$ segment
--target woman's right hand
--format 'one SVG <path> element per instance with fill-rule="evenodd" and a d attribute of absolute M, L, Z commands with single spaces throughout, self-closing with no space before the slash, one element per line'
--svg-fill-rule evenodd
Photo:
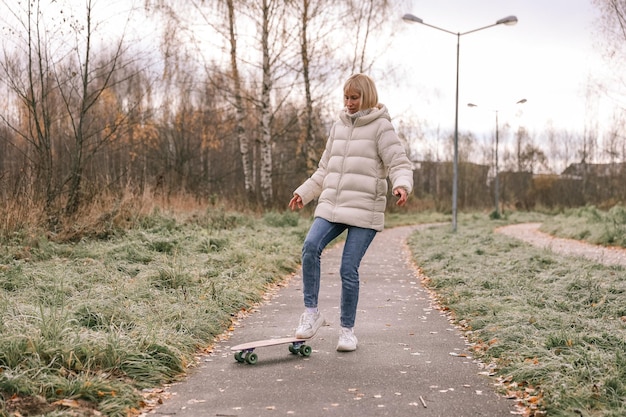
<path fill-rule="evenodd" d="M 292 211 L 298 209 L 302 209 L 304 206 L 302 199 L 298 194 L 294 194 L 293 198 L 291 199 L 289 203 L 289 207 Z"/>

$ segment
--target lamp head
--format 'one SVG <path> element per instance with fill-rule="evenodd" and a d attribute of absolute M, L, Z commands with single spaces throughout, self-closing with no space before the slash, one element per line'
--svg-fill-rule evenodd
<path fill-rule="evenodd" d="M 496 25 L 502 24 L 509 25 L 515 25 L 518 21 L 518 20 L 516 16 L 508 16 L 498 20 L 496 23 Z"/>
<path fill-rule="evenodd" d="M 406 14 L 401 18 L 404 20 L 408 22 L 421 23 L 423 23 L 423 20 L 420 18 L 411 14 Z"/>

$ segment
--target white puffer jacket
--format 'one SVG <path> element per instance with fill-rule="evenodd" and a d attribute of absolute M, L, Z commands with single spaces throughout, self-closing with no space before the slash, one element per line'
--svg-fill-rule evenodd
<path fill-rule="evenodd" d="M 386 107 L 380 104 L 368 114 L 357 118 L 353 121 L 344 109 L 339 113 L 339 120 L 332 126 L 325 150 L 315 173 L 293 192 L 302 198 L 302 203 L 306 204 L 319 197 L 315 215 L 329 221 L 382 231 L 384 227 L 384 215 L 388 189 L 387 180 L 389 176 L 393 189 L 402 186 L 410 196 L 413 185 L 412 165 L 407 156 L 403 145 L 396 134 Z"/>

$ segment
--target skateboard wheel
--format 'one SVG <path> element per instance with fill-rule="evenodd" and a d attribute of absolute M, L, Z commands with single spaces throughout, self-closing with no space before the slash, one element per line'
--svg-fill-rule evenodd
<path fill-rule="evenodd" d="M 293 354 L 298 354 L 299 350 L 292 344 L 290 345 L 289 346 L 289 351 Z"/>
<path fill-rule="evenodd" d="M 258 358 L 257 354 L 250 352 L 245 355 L 245 362 L 246 362 L 251 365 L 257 364 Z"/>
<path fill-rule="evenodd" d="M 241 363 L 245 361 L 244 357 L 243 356 L 243 352 L 236 352 L 234 356 L 236 361 Z"/>
<path fill-rule="evenodd" d="M 299 350 L 300 354 L 301 354 L 306 357 L 310 356 L 312 352 L 312 350 L 311 346 L 306 345 L 302 345 Z"/>

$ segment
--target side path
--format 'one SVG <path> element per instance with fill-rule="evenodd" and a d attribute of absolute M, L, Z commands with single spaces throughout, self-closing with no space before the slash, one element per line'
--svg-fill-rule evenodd
<path fill-rule="evenodd" d="M 619 265 L 626 266 L 626 249 L 615 247 L 606 247 L 572 239 L 558 238 L 542 232 L 539 229 L 542 223 L 524 223 L 500 227 L 494 231 L 522 240 L 528 243 L 566 256 L 583 257 L 607 265 Z"/>
<path fill-rule="evenodd" d="M 319 306 L 328 322 L 309 343 L 313 348 L 313 354 L 307 358 L 289 353 L 286 345 L 257 349 L 259 361 L 255 366 L 236 362 L 230 349 L 234 345 L 254 340 L 292 336 L 302 310 L 301 277 L 296 276 L 255 312 L 241 321 L 227 340 L 219 341 L 212 354 L 202 357 L 200 363 L 183 382 L 172 385 L 164 404 L 148 413 L 163 416 L 236 416 L 247 417 L 270 416 L 386 416 L 489 417 L 508 416 L 515 412 L 515 403 L 496 395 L 492 379 L 481 375 L 481 367 L 473 361 L 461 334 L 432 304 L 427 291 L 422 287 L 411 263 L 405 240 L 420 225 L 385 230 L 377 235 L 361 266 L 361 295 L 355 331 L 360 343 L 356 352 L 340 353 L 335 350 L 339 331 L 339 309 L 340 279 L 338 273 L 342 247 L 338 245 L 325 251 L 322 260 L 322 279 Z"/>

